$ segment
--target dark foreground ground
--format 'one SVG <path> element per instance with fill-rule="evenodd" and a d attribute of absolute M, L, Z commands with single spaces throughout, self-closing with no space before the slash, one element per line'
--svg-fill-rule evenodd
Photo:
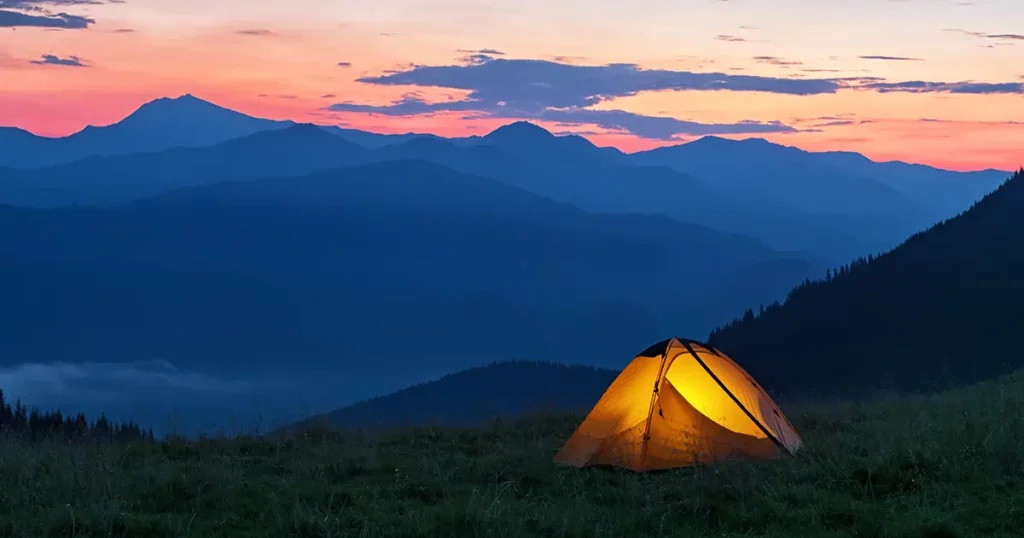
<path fill-rule="evenodd" d="M 834 405 L 788 411 L 808 446 L 796 458 L 777 462 L 741 463 L 645 475 L 598 469 L 579 470 L 557 466 L 550 458 L 575 427 L 577 418 L 552 417 L 474 430 L 418 431 L 386 435 L 316 435 L 284 440 L 241 439 L 123 444 L 103 443 L 31 442 L 8 437 L 0 440 L 0 537 L 214 537 L 231 536 L 304 537 L 381 536 L 619 537 L 692 536 L 739 537 L 992 537 L 1024 535 L 1024 397 L 1024 376 L 1018 375 L 964 390 L 926 397 L 891 398 L 867 405 Z"/>

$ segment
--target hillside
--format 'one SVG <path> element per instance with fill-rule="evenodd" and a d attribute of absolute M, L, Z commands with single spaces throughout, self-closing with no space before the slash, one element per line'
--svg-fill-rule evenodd
<path fill-rule="evenodd" d="M 181 440 L 132 443 L 31 442 L 8 436 L 0 441 L 1 534 L 13 538 L 60 536 L 431 536 L 557 537 L 692 536 L 787 538 L 798 536 L 934 538 L 1007 538 L 1018 536 L 1024 522 L 1018 501 L 1024 496 L 1024 448 L 1018 437 L 1024 429 L 1024 379 L 1020 374 L 951 393 L 890 399 L 862 405 L 823 405 L 784 409 L 807 444 L 794 458 L 767 462 L 740 462 L 642 475 L 606 469 L 578 469 L 556 465 L 551 459 L 579 422 L 579 417 L 554 416 L 473 429 L 422 429 L 390 433 L 345 434 L 316 431 L 293 438 Z"/>
<path fill-rule="evenodd" d="M 1024 280 L 1020 276 L 1024 271 L 1024 169 L 964 213 L 916 235 L 889 253 L 844 267 L 826 279 L 795 288 L 783 305 L 772 305 L 758 315 L 752 313 L 712 333 L 709 342 L 737 358 L 767 388 L 783 394 L 857 392 L 885 389 L 911 390 L 960 385 L 1011 371 L 1024 365 L 1024 346 L 1019 335 L 1024 322 Z"/>
<path fill-rule="evenodd" d="M 591 367 L 527 361 L 515 361 L 482 366 L 446 375 L 436 380 L 409 387 L 394 393 L 373 398 L 305 421 L 300 427 L 318 425 L 346 428 L 390 428 L 421 426 L 478 426 L 495 419 L 514 420 L 527 415 L 570 413 L 574 414 L 587 413 L 619 372 Z"/>
<path fill-rule="evenodd" d="M 514 357 L 559 361 L 570 355 L 593 364 L 616 363 L 642 343 L 678 327 L 707 330 L 752 300 L 775 298 L 808 274 L 806 263 L 783 264 L 738 293 L 704 297 L 704 290 L 726 284 L 755 266 L 789 259 L 755 241 L 662 217 L 590 214 L 486 178 L 465 175 L 424 161 L 394 161 L 288 178 L 222 183 L 192 187 L 116 207 L 35 210 L 0 206 L 0 293 L 6 305 L 0 313 L 0 361 L 74 361 L 83 356 L 115 361 L 163 358 L 182 368 L 258 371 L 267 368 L 306 368 L 328 372 L 371 371 L 383 375 L 400 363 L 428 377 Z M 665 303 L 688 301 L 695 309 L 664 311 Z M 382 351 L 382 342 L 411 345 L 407 352 Z M 636 263 L 657 253 L 659 264 Z"/>

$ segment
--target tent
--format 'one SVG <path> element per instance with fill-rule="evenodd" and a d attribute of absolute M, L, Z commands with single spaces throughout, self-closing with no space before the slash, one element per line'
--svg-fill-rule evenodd
<path fill-rule="evenodd" d="M 613 465 L 640 472 L 704 464 L 725 459 L 745 458 L 774 459 L 783 454 L 794 454 L 803 444 L 792 425 L 758 383 L 729 357 L 709 345 L 688 339 L 670 338 L 645 349 L 620 373 L 554 459 L 572 466 Z"/>

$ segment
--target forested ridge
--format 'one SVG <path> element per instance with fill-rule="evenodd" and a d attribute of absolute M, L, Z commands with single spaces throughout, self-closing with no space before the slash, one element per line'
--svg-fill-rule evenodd
<path fill-rule="evenodd" d="M 745 312 L 744 316 L 712 332 L 710 342 L 735 357 L 767 388 L 783 394 L 833 394 L 883 390 L 927 390 L 964 384 L 1009 372 L 1024 365 L 1024 341 L 1019 337 L 1024 318 L 1024 168 L 993 192 L 959 215 L 915 235 L 887 254 L 859 259 L 830 273 L 823 280 L 807 281 L 793 290 L 783 303 Z"/>

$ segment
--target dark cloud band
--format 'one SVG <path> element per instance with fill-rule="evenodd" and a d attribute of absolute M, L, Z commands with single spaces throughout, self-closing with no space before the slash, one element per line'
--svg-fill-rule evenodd
<path fill-rule="evenodd" d="M 70 14 L 62 12 L 54 12 L 51 8 L 123 3 L 125 0 L 0 0 L 0 27 L 30 27 L 64 29 L 84 29 L 96 22 L 92 19 L 84 16 Z"/>
<path fill-rule="evenodd" d="M 543 121 L 559 122 L 568 125 L 589 124 L 612 130 L 626 131 L 644 138 L 663 140 L 671 140 L 680 135 L 741 134 L 784 132 L 796 132 L 794 128 L 778 122 L 766 122 L 744 121 L 736 123 L 711 124 L 679 120 L 674 118 L 651 116 L 618 110 L 595 110 L 577 107 L 536 109 L 525 110 L 503 103 L 490 105 L 478 101 L 468 100 L 437 103 L 429 103 L 415 97 L 408 97 L 391 105 L 378 106 L 349 103 L 332 104 L 328 109 L 338 112 L 355 112 L 396 116 L 409 116 L 442 112 L 465 112 L 477 117 L 512 119 L 529 119 Z"/>
<path fill-rule="evenodd" d="M 832 78 L 793 78 L 643 69 L 634 64 L 578 65 L 533 59 L 501 59 L 476 53 L 459 65 L 426 66 L 411 65 L 379 75 L 359 78 L 359 82 L 377 85 L 445 88 L 469 91 L 463 100 L 431 103 L 412 93 L 396 103 L 380 106 L 338 102 L 329 109 L 340 112 L 358 112 L 396 116 L 409 116 L 442 112 L 461 112 L 479 117 L 540 120 L 566 123 L 596 125 L 609 129 L 624 130 L 645 138 L 670 139 L 679 135 L 731 134 L 793 132 L 798 130 L 779 122 L 746 121 L 724 124 L 708 124 L 614 110 L 596 110 L 592 106 L 617 98 L 626 97 L 649 91 L 712 91 L 757 92 L 797 95 L 831 94 L 843 89 L 859 89 L 879 92 L 1024 93 L 1024 85 L 1017 83 L 993 83 L 889 82 L 876 77 Z M 784 63 L 782 59 L 765 56 L 757 58 L 764 63 Z"/>
<path fill-rule="evenodd" d="M 95 19 L 64 13 L 38 15 L 6 10 L 0 10 L 0 27 L 29 27 L 75 29 L 84 29 L 95 23 Z"/>
<path fill-rule="evenodd" d="M 477 58 L 477 62 L 468 65 L 418 66 L 380 76 L 359 78 L 359 82 L 378 85 L 436 87 L 471 90 L 471 98 L 488 102 L 540 103 L 544 107 L 590 106 L 611 98 L 628 96 L 647 91 L 670 90 L 710 90 L 767 92 L 798 95 L 833 93 L 841 87 L 839 82 L 828 79 L 799 79 L 680 71 L 643 69 L 634 64 L 614 64 L 591 66 L 560 63 L 545 60 Z"/>

